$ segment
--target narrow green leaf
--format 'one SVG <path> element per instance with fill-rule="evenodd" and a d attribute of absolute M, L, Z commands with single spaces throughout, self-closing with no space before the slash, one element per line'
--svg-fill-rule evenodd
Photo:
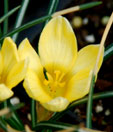
<path fill-rule="evenodd" d="M 17 120 L 15 120 L 11 117 L 7 119 L 5 117 L 5 121 L 13 128 L 17 130 L 24 130 L 22 129 L 21 129 L 20 125 L 15 121 Z"/>
<path fill-rule="evenodd" d="M 2 37 L 2 33 L 1 26 L 0 27 L 0 39 Z M 1 42 L 0 44 L 0 50 L 1 48 Z"/>
<path fill-rule="evenodd" d="M 12 115 L 12 121 L 16 121 L 15 122 L 18 126 L 19 129 L 17 130 L 24 130 L 24 125 L 22 121 L 16 112 L 15 110 Z"/>
<path fill-rule="evenodd" d="M 2 37 L 2 33 L 1 26 L 0 27 L 0 39 Z M 1 44 L 0 43 L 0 45 L 1 45 Z"/>
<path fill-rule="evenodd" d="M 105 91 L 107 92 L 102 92 L 94 94 L 93 96 L 93 100 L 95 100 L 107 98 L 113 97 L 113 91 Z M 78 105 L 82 104 L 87 103 L 88 99 L 88 96 L 84 98 L 74 102 L 68 107 L 71 108 L 72 108 Z"/>
<path fill-rule="evenodd" d="M 92 110 L 93 98 L 93 94 L 95 82 L 95 77 L 93 74 L 90 86 L 90 90 L 88 98 L 87 109 L 86 122 L 86 127 L 88 128 L 92 128 Z"/>
<path fill-rule="evenodd" d="M 40 130 L 44 128 L 44 129 L 48 128 L 47 129 L 49 128 L 55 130 L 64 129 L 68 129 L 74 127 L 72 128 L 78 129 L 78 126 L 64 123 L 60 122 L 56 122 L 52 121 L 53 122 L 47 121 L 43 121 L 45 122 L 41 122 L 37 124 L 36 125 L 33 130 Z"/>
<path fill-rule="evenodd" d="M 46 129 L 44 129 L 40 132 L 46 132 Z"/>
<path fill-rule="evenodd" d="M 24 126 L 18 115 L 15 110 L 20 108 L 23 107 L 24 104 L 22 103 L 18 104 L 14 106 L 10 103 L 10 100 L 6 100 L 3 104 L 4 109 L 5 107 L 9 107 L 11 111 L 12 112 L 10 117 L 3 116 L 3 117 L 5 120 L 7 122 L 12 126 L 14 127 L 15 125 L 18 130 L 23 130 L 24 130 Z M 21 129 L 19 129 L 19 128 L 20 128 Z"/>
<path fill-rule="evenodd" d="M 91 79 L 90 89 L 88 101 L 87 106 L 87 115 L 86 124 L 87 128 L 92 128 L 92 106 L 93 102 L 92 104 L 93 101 L 93 97 L 92 99 L 93 94 L 95 81 L 97 75 L 97 71 L 98 67 L 97 69 L 99 61 L 102 51 L 103 47 L 104 49 L 104 44 L 109 31 L 111 26 L 113 22 L 113 13 L 112 13 L 109 20 L 104 32 L 100 43 L 100 46 L 96 61 L 96 63 L 93 70 L 92 81 Z"/>
<path fill-rule="evenodd" d="M 45 16 L 35 20 L 23 25 L 24 26 L 21 26 L 15 29 L 12 30 L 14 31 L 9 32 L 9 33 L 4 35 L 0 40 L 1 42 L 5 37 L 9 36 L 13 36 L 12 35 L 18 32 L 20 32 L 35 25 L 41 23 L 50 18 L 51 18 L 51 15 L 47 15 L 49 16 Z"/>
<path fill-rule="evenodd" d="M 0 126 L 3 130 L 7 132 L 6 122 L 4 121 L 2 117 L 0 117 Z"/>
<path fill-rule="evenodd" d="M 29 3 L 29 0 L 23 0 L 21 6 L 21 7 L 18 14 L 14 28 L 19 28 L 17 27 L 21 26 L 25 13 Z M 12 39 L 16 42 L 18 35 L 18 33 L 17 33 L 13 35 Z"/>
<path fill-rule="evenodd" d="M 71 104 L 70 104 L 68 108 L 62 112 L 58 113 L 60 112 L 54 114 L 54 116 L 50 119 L 51 121 L 54 120 L 54 121 L 59 119 L 60 118 L 69 110 L 70 110 L 76 106 L 78 106 L 78 105 L 87 103 L 88 99 L 88 95 L 87 97 L 85 97 L 79 100 L 75 101 Z M 97 93 L 93 95 L 93 100 L 103 99 L 106 98 L 113 97 L 113 91 L 106 91 L 108 92 L 103 92 Z"/>
<path fill-rule="evenodd" d="M 31 100 L 31 116 L 32 128 L 34 128 L 36 126 L 37 120 L 36 105 L 36 101 L 32 99 Z"/>
<path fill-rule="evenodd" d="M 59 2 L 59 0 L 50 0 L 50 2 L 48 8 L 47 15 L 51 15 L 55 12 Z M 49 20 L 48 18 L 45 23 L 46 24 Z"/>
<path fill-rule="evenodd" d="M 21 6 L 18 6 L 16 7 L 3 16 L 0 18 L 0 23 L 1 23 L 10 16 L 17 11 L 20 7 Z"/>
<path fill-rule="evenodd" d="M 6 34 L 8 30 L 8 18 L 6 18 L 3 25 L 3 34 Z M 4 0 L 4 14 L 7 14 L 8 12 L 8 0 Z"/>
<path fill-rule="evenodd" d="M 53 130 L 49 129 L 42 129 L 41 132 L 53 132 Z"/>
<path fill-rule="evenodd" d="M 12 111 L 19 109 L 24 106 L 24 103 L 20 103 L 18 104 L 9 106 L 9 107 L 11 110 Z"/>
<path fill-rule="evenodd" d="M 110 45 L 106 47 L 104 54 L 104 61 L 108 59 L 109 57 L 113 55 L 113 43 L 111 44 Z"/>
<path fill-rule="evenodd" d="M 12 112 L 12 120 L 13 120 L 17 123 L 15 124 L 19 124 L 18 125 L 20 129 L 20 130 L 24 130 L 24 126 L 22 121 L 16 111 L 13 109 Z M 19 107 L 18 106 L 18 108 L 19 108 Z"/>
<path fill-rule="evenodd" d="M 94 7 L 94 6 L 98 6 L 98 5 L 102 4 L 102 1 L 98 1 L 96 2 L 92 2 L 80 5 L 79 8 L 80 6 L 80 10 L 82 10 Z"/>
<path fill-rule="evenodd" d="M 8 100 L 7 100 L 3 102 L 3 107 L 5 107 L 3 108 L 8 107 Z"/>
<path fill-rule="evenodd" d="M 52 132 L 52 130 L 51 129 L 47 129 L 47 132 Z"/>

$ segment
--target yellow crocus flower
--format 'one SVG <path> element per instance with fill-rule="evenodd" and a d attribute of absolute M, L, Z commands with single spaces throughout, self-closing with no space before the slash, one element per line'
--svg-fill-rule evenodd
<path fill-rule="evenodd" d="M 90 45 L 85 47 L 78 52 L 77 51 L 77 44 L 75 35 L 67 19 L 61 16 L 58 16 L 58 17 L 51 19 L 48 23 L 44 28 L 41 34 L 39 41 L 39 57 L 37 54 L 30 44 L 28 40 L 27 39 L 23 40 L 19 47 L 19 52 L 21 59 L 25 59 L 27 56 L 30 60 L 30 62 L 28 71 L 24 81 L 23 85 L 26 91 L 30 97 L 38 101 L 47 109 L 51 111 L 61 111 L 65 109 L 71 102 L 81 98 L 88 94 L 89 90 L 89 87 L 91 79 L 92 71 L 94 67 L 99 49 L 99 45 Z M 102 63 L 103 58 L 103 54 L 102 52 L 98 66 L 98 71 Z"/>
<path fill-rule="evenodd" d="M 27 69 L 28 62 L 27 60 L 29 59 L 21 60 L 20 60 L 17 49 L 16 45 L 10 37 L 6 37 L 8 38 L 5 38 L 2 46 L 0 52 L 0 101 L 3 101 L 7 99 L 13 95 L 13 91 L 11 89 L 14 87 L 24 79 Z"/>

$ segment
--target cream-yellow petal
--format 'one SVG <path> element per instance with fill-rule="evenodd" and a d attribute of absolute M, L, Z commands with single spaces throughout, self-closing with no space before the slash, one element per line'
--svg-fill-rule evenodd
<path fill-rule="evenodd" d="M 13 128 L 8 124 L 6 125 L 7 129 L 7 132 L 23 132 L 18 130 L 17 130 Z M 32 131 L 31 130 L 31 132 L 32 132 Z"/>
<path fill-rule="evenodd" d="M 16 45 L 10 37 L 6 37 L 8 38 L 5 38 L 2 46 L 1 51 L 2 56 L 4 65 L 3 72 L 4 73 L 2 73 L 4 77 L 3 77 L 4 79 L 12 68 L 14 64 L 15 65 L 19 60 L 17 49 Z"/>
<path fill-rule="evenodd" d="M 43 107 L 49 110 L 50 111 L 59 112 L 65 110 L 69 104 L 69 102 L 66 98 L 62 97 L 57 97 L 55 98 L 50 101 L 46 103 L 41 103 Z"/>
<path fill-rule="evenodd" d="M 71 102 L 81 98 L 88 94 L 90 86 L 92 74 L 92 71 L 85 69 L 87 70 L 83 70 L 74 75 L 69 81 L 67 85 L 67 89 L 64 97 L 66 98 Z"/>
<path fill-rule="evenodd" d="M 51 100 L 51 98 L 47 92 L 46 93 L 45 88 L 43 84 L 40 79 L 39 79 L 37 75 L 34 71 L 30 70 L 28 70 L 24 81 L 23 85 L 28 95 L 32 98 L 38 101 L 43 103 L 47 102 Z"/>
<path fill-rule="evenodd" d="M 3 65 L 3 60 L 1 52 L 0 53 L 0 76 L 3 70 L 4 64 Z"/>
<path fill-rule="evenodd" d="M 78 53 L 77 59 L 75 65 L 74 65 L 72 70 L 72 74 L 74 74 L 82 70 L 87 68 L 91 70 L 93 70 L 94 66 L 95 66 L 98 53 L 100 45 L 89 45 L 81 49 Z M 102 64 L 104 52 L 104 48 L 103 47 L 103 51 L 102 51 L 98 65 L 98 72 Z"/>
<path fill-rule="evenodd" d="M 6 85 L 2 84 L 0 84 L 0 101 L 3 101 L 9 98 L 13 95 L 13 91 L 9 89 Z"/>
<path fill-rule="evenodd" d="M 56 70 L 60 70 L 64 72 L 66 72 L 70 69 L 74 62 L 77 56 L 77 45 L 76 38 L 72 29 L 72 28 L 67 19 L 61 16 L 58 16 L 58 17 L 51 19 L 48 23 L 44 28 L 41 34 L 39 41 L 39 53 L 42 63 L 48 72 L 50 73 Z"/>
<path fill-rule="evenodd" d="M 22 81 L 25 77 L 27 71 L 28 65 L 28 59 L 24 60 L 23 60 L 17 63 L 13 66 L 11 70 L 7 76 L 6 80 L 6 84 L 9 88 L 13 88 L 14 87 Z"/>
<path fill-rule="evenodd" d="M 27 58 L 29 58 L 29 69 L 31 69 L 38 73 L 39 75 L 43 76 L 43 68 L 40 61 L 38 54 L 36 52 L 32 47 L 28 39 L 24 39 L 20 44 L 18 50 L 19 56 L 21 60 L 23 60 Z"/>

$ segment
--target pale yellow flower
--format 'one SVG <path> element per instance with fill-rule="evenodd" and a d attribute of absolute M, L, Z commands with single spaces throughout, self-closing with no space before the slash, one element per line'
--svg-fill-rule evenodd
<path fill-rule="evenodd" d="M 39 41 L 39 57 L 33 48 L 31 46 L 28 40 L 26 39 L 20 44 L 19 48 L 19 52 L 21 59 L 25 59 L 27 56 L 30 60 L 30 62 L 29 69 L 25 78 L 24 85 L 26 91 L 30 97 L 38 101 L 47 109 L 51 111 L 61 111 L 65 109 L 71 102 L 81 98 L 88 94 L 89 90 L 89 87 L 91 79 L 91 74 L 95 64 L 99 48 L 99 45 L 90 45 L 85 47 L 78 52 L 77 51 L 77 45 L 76 38 L 72 29 L 67 19 L 63 17 L 59 16 L 50 20 L 48 24 L 46 25 L 41 34 Z M 98 71 L 102 63 L 103 58 L 103 54 L 102 52 L 98 66 Z"/>
<path fill-rule="evenodd" d="M 24 79 L 27 69 L 28 62 L 26 58 L 26 60 L 20 60 L 20 58 L 19 58 L 17 49 L 16 45 L 10 37 L 6 37 L 8 38 L 5 38 L 2 46 L 0 52 L 0 101 L 5 101 L 3 100 L 7 99 L 13 95 L 13 91 L 11 89 L 14 87 Z"/>

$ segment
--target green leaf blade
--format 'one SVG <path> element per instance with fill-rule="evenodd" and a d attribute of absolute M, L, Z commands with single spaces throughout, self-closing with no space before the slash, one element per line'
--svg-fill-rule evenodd
<path fill-rule="evenodd" d="M 14 13 L 21 7 L 19 6 L 16 7 L 3 16 L 0 18 L 0 24 L 6 19 Z"/>
<path fill-rule="evenodd" d="M 92 2 L 80 5 L 80 10 L 83 10 L 94 7 L 99 5 L 102 4 L 102 1 L 98 1 L 96 2 Z"/>

